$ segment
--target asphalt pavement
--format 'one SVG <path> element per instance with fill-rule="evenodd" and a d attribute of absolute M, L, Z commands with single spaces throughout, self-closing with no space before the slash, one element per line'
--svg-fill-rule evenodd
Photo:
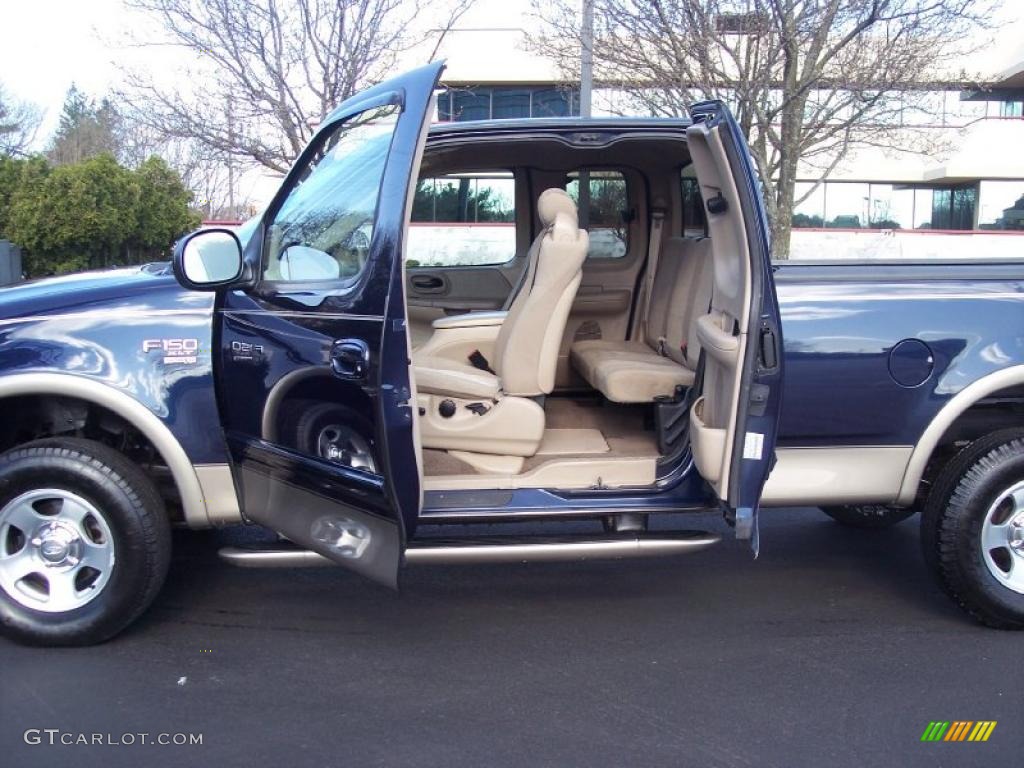
<path fill-rule="evenodd" d="M 880 533 L 843 529 L 816 510 L 768 510 L 762 514 L 761 558 L 754 562 L 742 544 L 729 540 L 709 550 L 668 560 L 488 566 L 424 566 L 406 572 L 402 594 L 391 593 L 338 569 L 242 570 L 217 561 L 216 547 L 238 533 L 179 533 L 169 581 L 147 616 L 113 642 L 86 649 L 29 649 L 0 640 L 0 766 L 531 766 L 1021 766 L 1024 749 L 1024 685 L 1020 684 L 1024 634 L 985 630 L 960 612 L 931 581 L 919 556 L 916 518 Z M 987 743 L 921 743 L 921 735 L 932 720 L 993 720 L 998 723 Z M 142 732 L 150 743 L 165 734 L 201 735 L 202 744 L 142 744 Z M 726 530 L 709 514 L 684 521 L 688 527 Z M 59 743 L 92 739 L 94 733 L 110 744 Z"/>

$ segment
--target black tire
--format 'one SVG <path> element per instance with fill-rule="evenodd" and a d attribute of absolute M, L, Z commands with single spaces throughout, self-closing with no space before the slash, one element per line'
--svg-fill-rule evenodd
<path fill-rule="evenodd" d="M 1024 594 L 1016 592 L 999 582 L 988 569 L 983 557 L 980 537 L 986 514 L 999 495 L 1014 484 L 1024 481 L 1024 429 L 1016 428 L 1000 431 L 979 439 L 963 449 L 941 471 L 923 509 L 921 523 L 921 542 L 924 559 L 943 590 L 963 609 L 982 624 L 999 629 L 1024 629 Z"/>
<path fill-rule="evenodd" d="M 343 405 L 306 401 L 297 403 L 287 410 L 283 438 L 286 444 L 296 448 L 302 452 L 348 466 L 376 471 L 377 464 L 376 449 L 372 422 L 361 414 Z M 338 438 L 335 446 L 337 450 L 332 456 L 324 447 L 322 437 L 325 431 L 337 430 Z"/>
<path fill-rule="evenodd" d="M 85 439 L 53 438 L 31 442 L 0 455 L 0 510 L 20 495 L 41 488 L 67 491 L 91 503 L 101 514 L 111 533 L 115 556 L 108 579 L 98 594 L 82 606 L 63 612 L 47 612 L 28 607 L 0 587 L 0 633 L 14 641 L 30 645 L 75 646 L 95 644 L 111 638 L 137 619 L 154 600 L 166 577 L 171 554 L 171 531 L 164 504 L 153 484 L 133 462 L 111 448 Z"/>
<path fill-rule="evenodd" d="M 883 505 L 860 505 L 858 506 L 839 506 L 823 507 L 822 511 L 834 520 L 845 526 L 863 529 L 881 529 L 890 527 L 912 517 L 917 511 L 912 508 L 891 507 Z"/>

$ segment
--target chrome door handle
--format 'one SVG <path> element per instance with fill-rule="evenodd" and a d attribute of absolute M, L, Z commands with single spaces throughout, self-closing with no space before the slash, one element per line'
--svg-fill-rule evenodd
<path fill-rule="evenodd" d="M 368 372 L 370 355 L 368 346 L 363 339 L 345 339 L 334 342 L 330 355 L 331 366 L 334 373 L 341 378 L 353 380 L 364 380 Z"/>

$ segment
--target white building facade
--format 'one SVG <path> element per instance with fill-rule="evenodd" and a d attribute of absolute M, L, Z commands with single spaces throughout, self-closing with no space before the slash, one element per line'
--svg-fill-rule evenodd
<path fill-rule="evenodd" d="M 816 168 L 802 168 L 795 197 L 807 197 L 795 206 L 791 258 L 877 258 L 948 259 L 976 257 L 1024 258 L 1024 46 L 1009 38 L 1002 41 L 1003 58 L 1012 62 L 986 75 L 985 89 L 969 93 L 953 87 L 914 95 L 915 108 L 901 111 L 901 129 L 913 134 L 915 146 L 936 147 L 922 153 L 875 149 L 855 151 L 822 183 Z M 524 30 L 516 28 L 478 27 L 449 31 L 439 50 L 448 62 L 438 103 L 438 121 L 567 116 L 579 114 L 578 84 L 562 82 L 553 64 L 527 51 Z M 595 115 L 622 114 L 623 95 L 610 90 L 597 90 L 593 99 Z M 1006 33 L 1017 39 L 1021 31 L 1015 28 Z"/>

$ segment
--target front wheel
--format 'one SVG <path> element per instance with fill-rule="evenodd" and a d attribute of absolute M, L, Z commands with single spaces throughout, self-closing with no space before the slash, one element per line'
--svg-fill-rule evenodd
<path fill-rule="evenodd" d="M 1024 629 L 1024 429 L 1011 429 L 992 434 L 969 445 L 941 472 L 922 515 L 922 544 L 926 561 L 944 589 L 965 610 L 983 624 L 1000 629 Z"/>
<path fill-rule="evenodd" d="M 16 641 L 36 645 L 86 645 L 104 641 L 121 631 L 149 606 L 163 583 L 170 561 L 171 533 L 163 503 L 151 481 L 126 457 L 103 445 L 86 439 L 42 439 L 0 455 L 0 633 Z"/>

